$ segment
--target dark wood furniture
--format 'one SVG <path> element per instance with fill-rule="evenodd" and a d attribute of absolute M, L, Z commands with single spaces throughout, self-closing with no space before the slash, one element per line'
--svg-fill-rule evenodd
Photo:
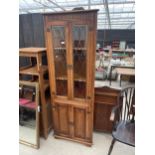
<path fill-rule="evenodd" d="M 119 104 L 113 108 L 110 118 L 110 120 L 114 122 L 114 127 L 112 133 L 113 141 L 112 139 L 111 145 L 109 149 L 108 155 L 110 155 L 114 145 L 115 141 L 118 141 L 131 146 L 135 146 L 135 88 L 133 87 L 128 87 L 124 89 L 123 89 L 120 94 L 119 99 Z"/>
<path fill-rule="evenodd" d="M 106 87 L 95 88 L 95 95 L 94 112 L 94 130 L 96 131 L 107 132 L 111 133 L 112 132 L 113 124 L 109 119 L 111 112 L 112 108 L 117 105 L 118 99 L 118 98 L 120 91 L 119 89 L 115 89 L 108 87 L 104 86 Z"/>
<path fill-rule="evenodd" d="M 49 86 L 49 81 L 44 78 L 44 76 L 47 72 L 48 74 L 48 69 L 47 65 L 43 65 L 42 60 L 42 56 L 45 55 L 46 55 L 46 48 L 36 47 L 28 47 L 26 48 L 20 48 L 19 51 L 19 56 L 29 58 L 31 63 L 29 65 L 20 67 L 19 73 L 20 75 L 20 80 L 23 80 L 23 75 L 28 75 L 32 76 L 31 81 L 35 81 L 39 82 L 39 89 L 41 101 L 41 111 L 40 116 L 41 114 L 40 125 L 40 134 L 44 136 L 44 138 L 47 138 L 52 125 L 51 120 L 51 116 L 49 118 L 49 115 L 51 115 L 51 104 L 48 101 L 47 103 L 48 98 L 46 97 L 45 93 Z M 33 61 L 35 58 L 36 63 L 33 63 Z"/>
<path fill-rule="evenodd" d="M 51 90 L 53 115 L 54 129 L 54 134 L 55 138 L 60 138 L 73 141 L 82 143 L 91 146 L 92 144 L 93 121 L 94 101 L 94 80 L 95 62 L 96 40 L 97 10 L 90 10 L 82 11 L 79 10 L 75 11 L 71 11 L 52 13 L 48 14 L 44 14 L 45 28 L 45 34 L 47 50 L 50 82 L 50 86 Z"/>

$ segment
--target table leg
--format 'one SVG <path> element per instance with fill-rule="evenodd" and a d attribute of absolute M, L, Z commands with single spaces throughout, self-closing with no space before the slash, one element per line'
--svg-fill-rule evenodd
<path fill-rule="evenodd" d="M 110 87 L 111 85 L 111 79 L 112 69 L 112 65 L 110 68 L 110 74 L 109 78 L 110 82 Z"/>
<path fill-rule="evenodd" d="M 120 88 L 121 86 L 121 73 L 120 75 Z"/>

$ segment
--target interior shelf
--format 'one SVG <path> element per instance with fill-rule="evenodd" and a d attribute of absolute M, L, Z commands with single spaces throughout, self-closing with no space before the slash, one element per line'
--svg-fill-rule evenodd
<path fill-rule="evenodd" d="M 67 80 L 67 76 L 59 76 L 55 78 L 57 79 L 55 80 Z"/>
<path fill-rule="evenodd" d="M 81 77 L 82 78 L 76 78 L 75 76 L 74 81 L 81 82 L 86 82 L 86 79 Z"/>
<path fill-rule="evenodd" d="M 54 48 L 54 50 L 66 50 L 66 48 L 64 47 L 58 47 Z"/>
<path fill-rule="evenodd" d="M 73 50 L 88 50 L 84 47 L 85 48 L 75 47 L 74 47 Z"/>
<path fill-rule="evenodd" d="M 74 81 L 81 82 L 86 82 L 86 78 L 79 76 L 75 76 Z M 60 77 L 56 77 L 56 80 L 67 80 L 67 76 L 58 76 Z"/>
<path fill-rule="evenodd" d="M 86 78 L 83 76 L 78 74 L 74 74 L 74 81 L 81 82 L 86 82 Z"/>
<path fill-rule="evenodd" d="M 74 47 L 73 50 L 79 50 L 77 51 L 82 50 L 88 50 L 84 47 L 85 48 L 81 47 Z M 66 48 L 60 47 L 56 47 L 58 48 L 54 48 L 54 50 L 66 50 Z"/>
<path fill-rule="evenodd" d="M 30 67 L 25 69 L 21 69 L 19 72 L 20 74 L 33 75 L 39 75 L 39 70 L 38 72 L 37 66 L 32 66 L 34 67 Z M 41 66 L 40 68 L 42 73 L 43 72 L 44 73 L 48 71 L 48 67 L 44 65 L 45 66 Z"/>

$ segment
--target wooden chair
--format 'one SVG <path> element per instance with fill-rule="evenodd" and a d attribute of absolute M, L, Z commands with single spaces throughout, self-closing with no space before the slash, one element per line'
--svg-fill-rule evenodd
<path fill-rule="evenodd" d="M 108 155 L 110 155 L 112 151 L 115 141 L 118 141 L 123 143 L 134 147 L 135 145 L 135 88 L 133 87 L 127 87 L 122 90 L 120 94 L 118 104 L 113 108 L 111 113 L 110 120 L 114 122 L 114 127 L 112 133 L 113 141 L 112 139 L 111 145 L 108 152 Z"/>

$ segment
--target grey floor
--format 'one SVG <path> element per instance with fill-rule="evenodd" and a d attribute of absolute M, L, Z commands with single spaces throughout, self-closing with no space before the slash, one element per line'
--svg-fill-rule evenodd
<path fill-rule="evenodd" d="M 56 139 L 53 137 L 53 133 L 51 132 L 47 140 L 45 140 L 42 138 L 40 138 L 40 149 L 38 150 L 32 148 L 24 145 L 23 144 L 19 144 L 19 155 L 107 155 L 107 154 L 112 138 L 110 134 L 94 132 L 93 135 L 93 143 L 92 147 L 90 147 L 77 143 L 65 140 L 60 139 Z M 135 154 L 135 150 L 134 147 L 128 146 L 124 144 L 117 142 L 115 144 L 111 155 L 133 155 Z"/>

